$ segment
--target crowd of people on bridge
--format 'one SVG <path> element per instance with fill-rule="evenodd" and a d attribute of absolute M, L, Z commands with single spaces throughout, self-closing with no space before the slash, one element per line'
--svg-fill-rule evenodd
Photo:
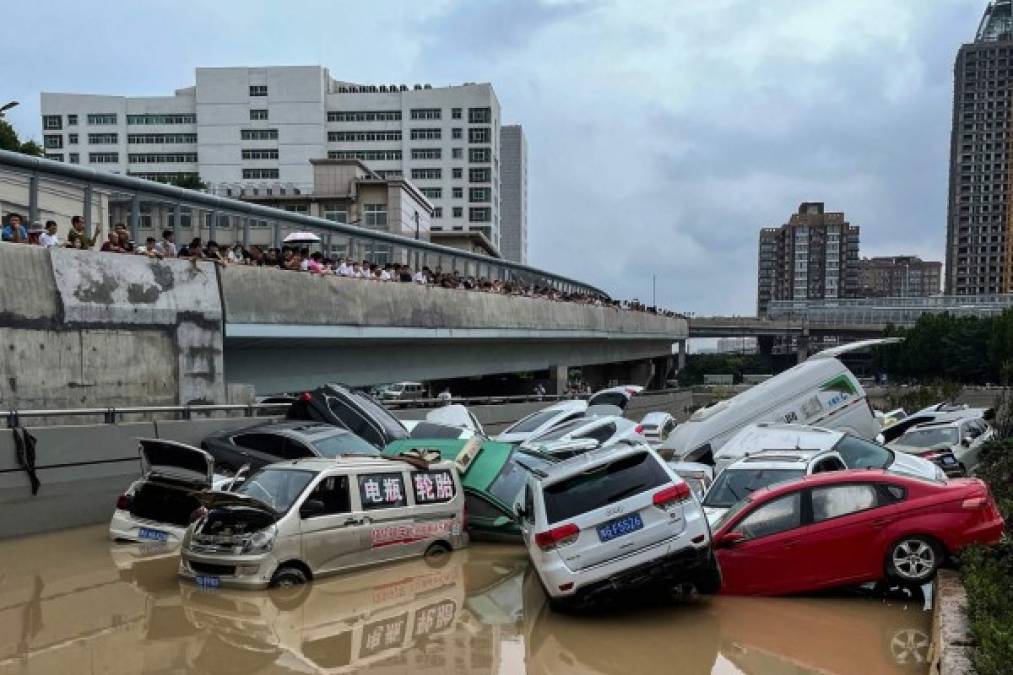
<path fill-rule="evenodd" d="M 671 316 L 679 316 L 674 312 L 646 305 L 637 300 L 619 301 L 598 294 L 576 291 L 562 291 L 549 285 L 526 283 L 515 280 L 491 279 L 425 265 L 416 270 L 397 262 L 378 262 L 342 257 L 329 257 L 304 245 L 275 247 L 243 246 L 240 242 L 230 246 L 221 246 L 215 241 L 194 237 L 188 244 L 177 246 L 172 229 L 163 230 L 161 240 L 148 236 L 143 245 L 136 245 L 124 223 L 117 223 L 103 240 L 101 224 L 90 236 L 82 216 L 74 216 L 65 237 L 61 241 L 56 221 L 48 220 L 43 227 L 37 223 L 28 229 L 19 213 L 10 213 L 2 229 L 2 241 L 12 243 L 91 250 L 102 240 L 99 250 L 111 253 L 142 255 L 157 258 L 181 258 L 196 261 L 203 260 L 222 265 L 247 265 L 384 282 L 412 283 L 514 296 L 533 297 Z"/>

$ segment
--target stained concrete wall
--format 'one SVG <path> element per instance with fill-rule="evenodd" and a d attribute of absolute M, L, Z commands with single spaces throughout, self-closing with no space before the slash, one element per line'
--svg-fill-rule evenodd
<path fill-rule="evenodd" d="M 137 256 L 0 244 L 0 409 L 61 408 L 175 404 L 201 402 L 225 402 L 222 349 L 222 311 L 215 268 L 212 264 L 173 260 L 153 261 Z"/>

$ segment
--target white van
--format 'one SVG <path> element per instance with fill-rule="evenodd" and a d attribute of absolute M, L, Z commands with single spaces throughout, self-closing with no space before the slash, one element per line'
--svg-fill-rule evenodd
<path fill-rule="evenodd" d="M 803 362 L 731 398 L 701 409 L 694 413 L 688 421 L 678 426 L 660 447 L 660 452 L 670 451 L 673 457 L 685 461 L 714 463 L 714 454 L 723 444 L 746 425 L 760 423 L 782 423 L 812 425 L 844 431 L 863 438 L 874 439 L 880 430 L 864 390 L 856 377 L 836 356 L 874 346 L 899 342 L 899 337 L 856 342 L 819 352 Z"/>

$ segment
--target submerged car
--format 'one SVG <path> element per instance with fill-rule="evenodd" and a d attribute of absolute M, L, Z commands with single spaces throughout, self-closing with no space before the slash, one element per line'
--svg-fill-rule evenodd
<path fill-rule="evenodd" d="M 609 405 L 617 407 L 624 411 L 632 398 L 641 393 L 645 387 L 638 385 L 621 385 L 601 390 L 591 395 L 587 402 L 589 407 L 594 406 Z"/>
<path fill-rule="evenodd" d="M 931 580 L 944 560 L 972 544 L 993 544 L 1002 537 L 1004 522 L 986 485 L 978 479 L 931 480 L 898 475 L 883 471 L 869 470 L 824 473 L 759 490 L 736 504 L 719 523 L 713 537 L 723 581 L 722 592 L 731 594 L 774 595 L 808 592 L 887 579 L 903 585 L 919 586 Z"/>
<path fill-rule="evenodd" d="M 464 498 L 455 467 L 447 461 L 425 465 L 376 457 L 333 459 L 303 459 L 266 466 L 231 492 L 209 492 L 196 495 L 203 507 L 185 533 L 181 549 L 180 575 L 205 587 L 227 586 L 251 589 L 299 585 L 315 577 L 383 562 L 459 548 L 466 545 Z"/>
<path fill-rule="evenodd" d="M 981 450 L 984 444 L 993 438 L 994 430 L 981 418 L 970 417 L 947 421 L 926 423 L 909 429 L 888 446 L 896 450 L 915 455 L 936 463 L 950 476 L 959 476 L 966 475 L 977 467 Z"/>
<path fill-rule="evenodd" d="M 482 425 L 472 412 L 464 406 L 459 404 L 450 404 L 432 410 L 427 413 L 424 420 L 401 420 L 412 438 L 448 438 L 467 439 L 477 435 L 484 437 L 485 433 Z"/>
<path fill-rule="evenodd" d="M 702 503 L 708 521 L 712 526 L 735 504 L 756 490 L 775 484 L 799 479 L 808 475 L 848 469 L 839 454 L 832 450 L 766 450 L 744 457 L 728 466 L 718 475 Z"/>
<path fill-rule="evenodd" d="M 563 459 L 587 450 L 589 446 L 579 443 L 584 440 L 596 442 L 591 447 L 606 447 L 623 440 L 647 442 L 638 432 L 639 427 L 636 423 L 618 415 L 604 415 L 580 417 L 555 427 L 520 444 L 522 448 L 537 450 Z"/>
<path fill-rule="evenodd" d="M 543 470 L 557 460 L 541 453 L 494 441 L 468 441 L 444 439 L 406 439 L 393 443 L 383 450 L 384 456 L 392 457 L 419 450 L 436 450 L 443 460 L 452 461 L 460 459 L 458 466 L 467 504 L 469 533 L 475 540 L 520 542 L 520 531 L 515 514 L 514 507 L 529 471 Z M 469 457 L 466 461 L 461 457 L 463 452 Z"/>
<path fill-rule="evenodd" d="M 677 425 L 677 422 L 673 416 L 666 412 L 655 411 L 647 413 L 641 420 L 639 426 L 639 433 L 645 437 L 649 442 L 655 442 L 659 443 L 667 439 L 667 438 Z"/>
<path fill-rule="evenodd" d="M 524 488 L 523 503 L 516 508 L 531 563 L 554 609 L 585 605 L 612 594 L 655 585 L 667 591 L 691 583 L 700 593 L 715 593 L 720 585 L 720 574 L 710 547 L 710 529 L 690 487 L 648 446 L 622 445 L 586 453 L 529 476 Z"/>
<path fill-rule="evenodd" d="M 990 419 L 992 410 L 984 408 L 973 408 L 964 404 L 960 405 L 941 403 L 936 405 L 930 406 L 911 414 L 883 428 L 876 438 L 877 441 L 888 445 L 897 439 L 909 429 L 928 423 L 958 420 L 968 418 L 975 418 Z"/>
<path fill-rule="evenodd" d="M 221 431 L 208 436 L 201 443 L 202 448 L 213 456 L 216 464 L 220 469 L 234 472 L 247 465 L 253 470 L 278 461 L 315 457 L 333 458 L 351 455 L 379 455 L 379 450 L 356 435 L 344 428 L 318 422 L 300 421 L 288 421 L 277 423 L 264 423 L 236 430 Z"/>
<path fill-rule="evenodd" d="M 544 433 L 556 426 L 584 416 L 588 406 L 587 401 L 577 400 L 570 400 L 556 403 L 536 412 L 527 415 L 508 427 L 495 437 L 496 441 L 511 443 L 521 443 L 533 437 Z"/>
<path fill-rule="evenodd" d="M 111 539 L 118 542 L 158 542 L 170 545 L 179 545 L 191 516 L 200 505 L 195 494 L 214 488 L 222 488 L 231 484 L 233 476 L 214 473 L 214 461 L 211 455 L 201 449 L 173 441 L 154 439 L 140 439 L 141 477 L 130 485 L 118 499 L 110 522 L 109 533 Z"/>
<path fill-rule="evenodd" d="M 347 429 L 380 450 L 394 440 L 408 437 L 408 432 L 400 421 L 378 401 L 364 392 L 355 390 L 343 385 L 332 383 L 303 394 L 291 405 L 287 413 L 288 420 L 306 420 L 326 423 Z"/>
<path fill-rule="evenodd" d="M 886 469 L 892 472 L 908 474 L 927 478 L 945 479 L 943 471 L 933 463 L 915 456 L 896 452 L 871 441 L 834 429 L 793 424 L 758 424 L 747 427 L 730 439 L 715 457 L 716 467 L 719 471 L 741 458 L 767 450 L 787 450 L 799 448 L 836 451 L 849 469 Z"/>

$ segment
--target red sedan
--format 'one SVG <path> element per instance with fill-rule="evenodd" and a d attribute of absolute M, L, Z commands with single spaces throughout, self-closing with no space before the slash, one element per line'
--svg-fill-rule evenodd
<path fill-rule="evenodd" d="M 986 484 L 977 479 L 953 479 L 945 483 L 871 470 L 829 472 L 756 491 L 734 506 L 722 519 L 713 537 L 723 579 L 723 594 L 770 595 L 797 593 L 887 579 L 915 586 L 929 581 L 946 557 L 973 543 L 995 543 L 1000 539 L 1005 525 Z"/>

